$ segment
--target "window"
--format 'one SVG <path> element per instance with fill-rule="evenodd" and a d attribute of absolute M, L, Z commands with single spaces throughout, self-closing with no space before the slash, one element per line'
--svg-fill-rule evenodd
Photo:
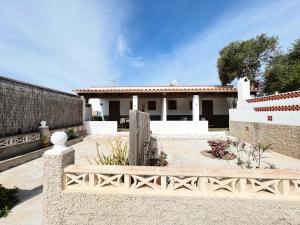
<path fill-rule="evenodd" d="M 176 100 L 169 100 L 168 103 L 168 109 L 171 110 L 176 110 L 177 108 L 177 104 Z"/>
<path fill-rule="evenodd" d="M 148 101 L 148 110 L 156 110 L 156 101 Z"/>
<path fill-rule="evenodd" d="M 192 105 L 193 105 L 191 100 L 190 102 L 189 100 L 189 110 L 192 110 Z"/>

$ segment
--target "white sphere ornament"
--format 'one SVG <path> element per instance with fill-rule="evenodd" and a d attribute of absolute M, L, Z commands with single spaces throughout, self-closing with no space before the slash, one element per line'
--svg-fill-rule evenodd
<path fill-rule="evenodd" d="M 68 137 L 66 133 L 62 131 L 57 131 L 59 132 L 55 132 L 51 137 L 51 142 L 55 145 L 60 145 L 65 146 L 66 140 L 67 142 Z"/>
<path fill-rule="evenodd" d="M 69 147 L 66 147 L 66 142 L 68 138 L 67 134 L 65 132 L 59 131 L 57 132 L 56 132 L 52 135 L 50 140 L 54 145 L 54 146 L 50 151 L 49 149 L 49 153 L 51 151 L 54 155 L 54 153 L 59 154 L 63 153 Z"/>

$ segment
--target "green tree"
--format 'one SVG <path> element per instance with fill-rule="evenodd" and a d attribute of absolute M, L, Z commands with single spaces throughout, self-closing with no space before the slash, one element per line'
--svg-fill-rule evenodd
<path fill-rule="evenodd" d="M 264 87 L 264 91 L 269 94 L 273 94 L 275 91 L 282 92 L 286 92 L 291 91 L 300 90 L 300 39 L 294 42 L 291 47 L 286 54 L 282 53 L 275 57 L 273 59 L 266 68 L 265 72 Z"/>
<path fill-rule="evenodd" d="M 222 86 L 230 83 L 237 78 L 247 76 L 255 86 L 261 85 L 261 77 L 263 74 L 263 68 L 273 57 L 276 54 L 278 45 L 278 38 L 274 36 L 270 36 L 270 37 L 265 34 L 261 34 L 251 39 L 243 41 L 237 41 L 233 42 L 221 49 L 219 59 L 218 57 L 217 65 L 219 76 Z"/>

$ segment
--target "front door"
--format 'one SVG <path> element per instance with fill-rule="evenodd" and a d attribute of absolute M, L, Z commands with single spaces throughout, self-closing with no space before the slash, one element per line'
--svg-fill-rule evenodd
<path fill-rule="evenodd" d="M 119 123 L 120 117 L 120 101 L 109 101 L 109 120 L 112 121 L 118 121 Z"/>
<path fill-rule="evenodd" d="M 213 101 L 211 100 L 203 100 L 202 103 L 202 117 L 203 117 L 207 120 L 209 125 L 212 125 L 213 119 Z"/>

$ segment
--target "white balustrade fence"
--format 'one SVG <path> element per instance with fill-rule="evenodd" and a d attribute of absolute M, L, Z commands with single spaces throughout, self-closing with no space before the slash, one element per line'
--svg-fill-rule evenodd
<path fill-rule="evenodd" d="M 65 190 L 71 190 L 84 191 L 87 187 L 97 191 L 117 191 L 133 193 L 179 194 L 177 195 L 186 194 L 212 195 L 225 194 L 235 196 L 256 196 L 291 197 L 300 199 L 300 172 L 287 170 L 251 170 L 231 168 L 216 169 L 202 168 L 191 168 L 145 167 L 123 166 L 88 166 L 70 165 L 64 169 L 65 177 Z"/>
<path fill-rule="evenodd" d="M 8 136 L 9 137 L 0 138 L 0 149 L 21 144 L 22 144 L 34 141 L 39 141 L 40 139 L 40 133 L 36 132 L 35 133 L 31 133 L 22 135 Z M 67 131 L 70 129 L 74 129 L 75 132 L 78 132 L 84 130 L 84 126 L 82 124 L 81 126 L 77 126 L 65 128 L 57 129 L 50 131 L 50 135 L 57 131 Z"/>

